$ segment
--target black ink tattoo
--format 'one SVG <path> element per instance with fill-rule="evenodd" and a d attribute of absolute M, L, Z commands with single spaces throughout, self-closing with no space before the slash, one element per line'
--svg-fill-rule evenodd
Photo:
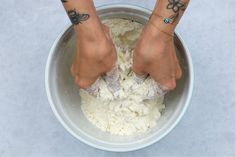
<path fill-rule="evenodd" d="M 170 9 L 175 13 L 169 17 L 170 21 L 170 23 L 174 23 L 178 17 L 180 13 L 180 11 L 184 11 L 186 8 L 186 4 L 182 2 L 180 1 L 182 0 L 168 0 L 169 3 L 168 4 L 166 8 L 169 9 Z"/>
<path fill-rule="evenodd" d="M 63 3 L 69 2 L 66 0 L 61 0 L 62 4 Z"/>
<path fill-rule="evenodd" d="M 76 9 L 72 10 L 67 11 L 69 17 L 72 23 L 72 24 L 77 25 L 78 24 L 82 24 L 82 21 L 85 21 L 89 19 L 90 15 L 88 14 L 76 12 Z"/>

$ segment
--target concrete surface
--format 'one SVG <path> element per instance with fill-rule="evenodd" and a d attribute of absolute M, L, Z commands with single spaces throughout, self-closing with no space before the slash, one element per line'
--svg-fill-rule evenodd
<path fill-rule="evenodd" d="M 232 157 L 236 155 L 235 150 L 235 62 L 235 21 L 234 17 L 235 1 L 231 0 L 226 1 L 218 0 L 211 1 L 207 0 L 192 0 L 178 28 L 189 48 L 193 59 L 195 71 L 195 89 L 190 106 L 185 115 L 177 127 L 167 136 L 159 142 L 147 148 L 137 151 L 125 153 L 117 153 L 107 152 L 95 149 L 84 144 L 72 137 L 61 125 L 56 119 L 51 110 L 45 93 L 44 84 L 44 71 L 46 59 L 50 48 L 55 39 L 61 31 L 69 22 L 61 4 L 60 0 L 52 0 L 48 1 L 40 0 L 36 1 L 24 0 L 19 1 L 15 0 L 2 0 L 0 7 L 0 121 L 0 157 L 33 157 L 40 156 L 49 157 L 72 156 L 123 157 L 128 156 L 139 157 L 157 156 L 164 157 Z M 137 4 L 151 9 L 154 5 L 155 0 L 130 0 L 129 3 L 133 4 Z M 104 4 L 114 2 L 127 2 L 127 0 L 96 0 L 96 5 Z"/>

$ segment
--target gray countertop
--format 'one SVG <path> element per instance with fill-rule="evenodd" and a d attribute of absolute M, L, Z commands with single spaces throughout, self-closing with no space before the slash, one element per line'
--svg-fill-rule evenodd
<path fill-rule="evenodd" d="M 67 17 L 59 0 L 54 0 L 46 1 L 40 0 L 36 1 L 24 0 L 20 1 L 14 0 L 2 0 L 0 7 L 0 19 L 1 23 L 0 28 L 0 157 L 14 157 L 42 156 L 46 157 L 75 156 L 118 157 L 129 156 L 134 156 L 187 157 L 232 157 L 236 155 L 235 150 L 235 94 L 234 90 L 235 86 L 235 38 L 235 25 L 234 12 L 235 0 L 224 1 L 220 0 L 192 0 L 182 20 L 177 29 L 182 36 L 188 46 L 192 56 L 194 64 L 195 76 L 195 87 L 191 102 L 186 114 L 174 130 L 159 142 L 152 145 L 144 149 L 132 152 L 122 153 L 117 153 L 101 151 L 86 145 L 77 140 L 68 133 L 57 120 L 50 108 L 46 95 L 44 85 L 44 75 L 45 63 L 51 46 L 58 35 L 69 22 Z M 151 9 L 154 5 L 155 0 L 129 0 L 129 3 L 146 7 Z M 127 0 L 96 0 L 96 5 L 111 3 L 127 2 Z"/>

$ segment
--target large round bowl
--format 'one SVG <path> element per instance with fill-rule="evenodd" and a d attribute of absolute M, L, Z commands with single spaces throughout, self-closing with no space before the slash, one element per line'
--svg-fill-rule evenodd
<path fill-rule="evenodd" d="M 86 119 L 81 109 L 79 90 L 76 86 L 70 73 L 70 67 L 75 50 L 75 37 L 74 32 L 71 26 L 68 26 L 58 37 L 54 43 L 50 51 L 46 66 L 45 81 L 47 95 L 52 109 L 57 118 L 66 130 L 76 138 L 85 143 L 91 146 L 104 150 L 121 152 L 135 150 L 148 146 L 159 140 L 169 133 L 176 125 L 180 120 L 184 113 L 189 103 L 193 88 L 193 70 L 191 58 L 187 48 L 180 36 L 176 32 L 175 37 L 175 44 L 178 55 L 183 71 L 183 76 L 177 83 L 177 88 L 172 92 L 166 95 L 165 100 L 166 108 L 163 112 L 161 118 L 157 121 L 157 125 L 144 134 L 132 136 L 116 136 L 100 130 Z M 152 11 L 143 8 L 131 5 L 105 5 L 107 6 L 98 7 L 97 11 L 101 19 L 112 18 L 118 18 L 131 19 L 144 24 L 146 23 Z"/>

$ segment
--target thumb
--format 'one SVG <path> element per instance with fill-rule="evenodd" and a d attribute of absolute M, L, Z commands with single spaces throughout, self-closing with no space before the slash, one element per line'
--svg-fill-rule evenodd
<path fill-rule="evenodd" d="M 89 93 L 89 94 L 93 96 L 97 96 L 98 92 L 99 92 L 100 82 L 100 78 L 98 78 L 94 81 L 96 82 L 89 82 L 89 86 L 87 86 L 84 88 L 83 89 Z M 78 77 L 76 81 L 80 80 L 83 81 L 82 79 L 78 79 Z"/>
<path fill-rule="evenodd" d="M 136 83 L 141 84 L 146 78 L 148 74 L 148 73 L 145 72 L 141 66 L 134 62 L 132 67 L 134 74 L 134 79 Z"/>
<path fill-rule="evenodd" d="M 134 60 L 133 62 L 132 69 L 135 74 L 139 76 L 147 75 L 147 73 L 144 69 L 141 64 L 137 63 L 138 62 Z"/>
<path fill-rule="evenodd" d="M 95 83 L 98 78 L 98 77 L 91 78 L 87 78 L 76 76 L 75 79 L 75 84 L 77 84 L 80 88 L 85 89 L 89 87 Z"/>

